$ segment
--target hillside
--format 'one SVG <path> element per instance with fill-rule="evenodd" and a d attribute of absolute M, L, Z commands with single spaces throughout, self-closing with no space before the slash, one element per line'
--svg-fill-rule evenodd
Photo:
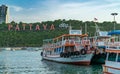
<path fill-rule="evenodd" d="M 60 27 L 61 22 L 62 23 L 66 24 L 71 25 L 73 29 L 81 29 L 82 27 L 82 32 L 85 33 L 85 23 L 87 26 L 87 32 L 89 36 L 93 36 L 95 32 L 95 23 L 92 21 L 88 21 L 84 22 L 77 20 L 63 20 L 59 19 L 59 20 L 52 21 L 48 21 L 39 23 L 40 22 L 34 23 L 27 23 L 19 22 L 21 23 L 16 23 L 13 21 L 10 23 L 6 24 L 4 23 L 0 24 L 0 47 L 18 47 L 27 46 L 32 47 L 41 46 L 42 44 L 43 39 L 53 38 L 58 36 L 64 34 L 68 33 L 68 27 Z M 109 31 L 114 29 L 114 22 L 105 22 L 99 23 L 97 22 L 98 27 L 99 25 L 100 30 L 105 31 Z M 120 24 L 117 24 L 115 25 L 116 29 L 120 29 Z M 8 26 L 9 24 L 13 26 L 12 27 L 9 31 L 8 29 Z M 34 30 L 36 29 L 36 25 L 38 25 L 40 29 L 38 30 Z M 26 25 L 25 30 L 23 30 L 23 24 L 25 24 Z M 32 30 L 28 29 L 30 28 L 29 24 L 32 24 Z M 46 30 L 44 29 L 43 25 L 47 24 L 46 29 Z M 52 24 L 54 25 L 54 29 L 50 29 Z M 16 25 L 20 26 L 19 27 L 19 30 L 16 29 Z"/>

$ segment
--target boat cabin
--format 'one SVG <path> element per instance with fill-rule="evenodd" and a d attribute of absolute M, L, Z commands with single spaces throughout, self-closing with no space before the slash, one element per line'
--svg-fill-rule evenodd
<path fill-rule="evenodd" d="M 111 36 L 107 34 L 109 33 L 106 31 L 99 31 L 98 33 L 97 31 L 97 36 L 92 37 L 90 38 L 92 43 L 93 43 L 93 46 L 96 46 L 101 48 L 105 48 L 105 46 L 107 43 L 107 41 L 108 43 Z"/>
<path fill-rule="evenodd" d="M 62 53 L 67 53 L 71 52 L 69 53 L 79 51 L 84 48 L 85 49 L 90 49 L 90 40 L 88 40 L 87 34 L 81 34 L 81 30 L 71 30 L 70 29 L 69 34 L 65 34 L 52 39 L 49 39 L 43 40 L 43 50 L 44 48 L 43 52 L 44 52 L 48 55 L 60 55 Z"/>
<path fill-rule="evenodd" d="M 114 30 L 109 32 L 108 31 L 108 35 L 111 35 L 111 37 L 110 41 L 115 45 L 120 44 L 120 30 Z"/>

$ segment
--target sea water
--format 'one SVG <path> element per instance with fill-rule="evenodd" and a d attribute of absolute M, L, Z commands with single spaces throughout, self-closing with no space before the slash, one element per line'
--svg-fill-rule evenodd
<path fill-rule="evenodd" d="M 102 71 L 102 65 L 98 65 L 82 66 L 73 65 L 63 64 L 58 63 L 42 60 L 42 56 L 41 58 L 40 53 L 42 51 L 38 50 L 40 51 L 35 51 L 21 50 L 17 50 L 13 51 L 3 50 L 4 51 L 0 51 L 0 74 L 103 74 Z"/>

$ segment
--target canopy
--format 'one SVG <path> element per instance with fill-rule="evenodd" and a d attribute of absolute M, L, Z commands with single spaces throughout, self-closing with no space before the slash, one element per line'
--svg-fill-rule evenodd
<path fill-rule="evenodd" d="M 108 35 L 111 35 L 120 34 L 120 30 L 115 30 L 108 32 Z"/>

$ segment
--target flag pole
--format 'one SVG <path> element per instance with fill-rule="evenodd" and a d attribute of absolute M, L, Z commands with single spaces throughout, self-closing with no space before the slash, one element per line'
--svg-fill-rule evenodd
<path fill-rule="evenodd" d="M 95 26 L 96 31 L 95 34 L 96 38 L 97 36 L 97 29 L 98 27 L 96 21 L 97 23 L 97 18 L 94 18 Z"/>

